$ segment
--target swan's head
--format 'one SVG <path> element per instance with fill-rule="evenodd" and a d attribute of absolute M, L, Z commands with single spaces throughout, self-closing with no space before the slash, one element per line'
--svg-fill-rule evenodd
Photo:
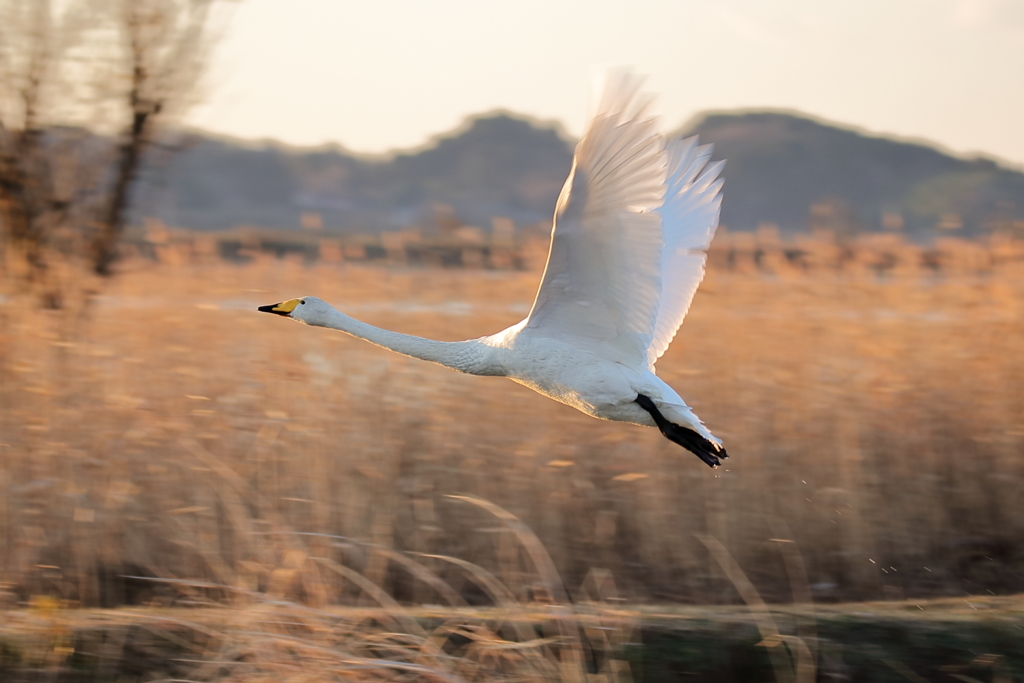
<path fill-rule="evenodd" d="M 280 303 L 258 307 L 258 310 L 290 318 L 308 325 L 323 326 L 325 321 L 334 309 L 324 301 L 316 297 L 308 296 L 289 300 Z"/>

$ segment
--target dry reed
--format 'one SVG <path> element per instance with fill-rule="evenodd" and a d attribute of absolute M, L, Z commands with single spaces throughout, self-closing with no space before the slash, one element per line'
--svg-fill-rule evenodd
<path fill-rule="evenodd" d="M 845 245 L 810 240 L 799 245 L 743 244 L 726 234 L 690 315 L 658 370 L 726 442 L 734 457 L 716 474 L 651 430 L 591 420 L 504 380 L 468 377 L 399 357 L 338 333 L 304 328 L 254 312 L 255 305 L 313 292 L 375 325 L 446 339 L 473 338 L 518 321 L 532 302 L 537 273 L 389 268 L 347 264 L 317 266 L 260 258 L 245 267 L 213 263 L 146 266 L 122 275 L 80 316 L 38 310 L 16 294 L 0 306 L 0 580 L 11 603 L 47 594 L 74 604 L 185 603 L 232 599 L 233 590 L 261 591 L 317 608 L 365 601 L 365 594 L 340 567 L 350 567 L 399 603 L 442 601 L 438 591 L 378 548 L 461 559 L 491 572 L 517 601 L 551 601 L 550 588 L 508 530 L 446 497 L 469 493 L 507 508 L 535 532 L 573 595 L 593 568 L 608 569 L 631 600 L 692 602 L 737 601 L 736 589 L 697 536 L 717 538 L 767 602 L 790 600 L 789 578 L 772 541 L 782 521 L 799 546 L 815 599 L 865 599 L 1022 590 L 1024 398 L 1024 292 L 1019 243 L 941 244 L 930 251 L 894 241 Z M 462 599 L 489 602 L 482 588 L 450 562 L 430 560 Z M 126 579 L 125 575 L 196 580 L 204 586 Z"/>

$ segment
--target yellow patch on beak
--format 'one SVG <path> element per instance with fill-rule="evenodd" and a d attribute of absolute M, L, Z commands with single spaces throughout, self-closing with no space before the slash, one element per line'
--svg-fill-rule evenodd
<path fill-rule="evenodd" d="M 287 313 L 291 313 L 296 307 L 300 303 L 299 299 L 293 299 L 277 304 L 273 309 L 274 312 Z"/>
<path fill-rule="evenodd" d="M 292 299 L 287 301 L 276 304 L 258 307 L 258 311 L 265 312 L 288 316 L 300 303 L 300 299 Z"/>

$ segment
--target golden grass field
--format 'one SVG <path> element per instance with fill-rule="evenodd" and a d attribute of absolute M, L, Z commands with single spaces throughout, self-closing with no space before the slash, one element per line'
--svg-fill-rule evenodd
<path fill-rule="evenodd" d="M 841 245 L 811 238 L 796 246 L 758 244 L 750 235 L 722 235 L 711 255 L 709 274 L 659 372 L 725 441 L 733 458 L 715 472 L 650 429 L 596 421 L 503 379 L 469 377 L 395 355 L 336 332 L 302 327 L 255 311 L 255 306 L 313 292 L 368 323 L 452 341 L 487 334 L 520 320 L 532 303 L 538 272 L 424 269 L 344 263 L 319 265 L 260 257 L 245 266 L 175 255 L 168 265 L 133 260 L 86 305 L 46 312 L 6 279 L 0 331 L 0 607 L 36 606 L 24 618 L 48 635 L 40 667 L 72 657 L 66 627 L 47 610 L 63 606 L 248 604 L 224 619 L 261 628 L 214 648 L 193 645 L 205 659 L 250 661 L 237 680 L 304 680 L 311 660 L 358 678 L 392 680 L 395 670 L 371 662 L 373 656 L 401 660 L 400 675 L 432 681 L 440 633 L 459 632 L 472 643 L 448 669 L 469 680 L 574 680 L 582 661 L 567 632 L 518 645 L 489 630 L 490 616 L 421 633 L 398 604 L 501 604 L 510 609 L 564 600 L 603 601 L 605 612 L 575 612 L 580 633 L 600 635 L 604 680 L 630 680 L 619 653 L 632 632 L 630 614 L 606 611 L 618 602 L 726 604 L 751 596 L 771 602 L 965 597 L 1024 590 L 1024 419 L 1024 244 L 1005 240 L 984 244 L 949 241 L 930 251 L 889 239 Z M 384 617 L 347 616 L 342 628 L 300 610 L 383 606 Z M 232 679 L 208 663 L 195 680 Z M 293 605 L 281 616 L 274 600 Z"/>
<path fill-rule="evenodd" d="M 725 252 L 727 236 L 673 346 L 659 364 L 659 373 L 682 394 L 734 455 L 723 470 L 712 471 L 651 429 L 599 422 L 502 379 L 469 377 L 395 355 L 333 331 L 306 328 L 254 311 L 257 305 L 312 292 L 368 322 L 405 332 L 451 340 L 489 334 L 520 319 L 533 301 L 537 272 L 419 269 L 345 264 L 320 266 L 265 259 L 243 266 L 211 262 L 168 266 L 131 262 L 89 307 L 75 313 L 34 310 L 28 297 L 12 295 L 0 309 L 0 579 L 11 602 L 42 594 L 85 606 L 176 599 L 172 589 L 119 579 L 122 575 L 186 578 L 255 590 L 292 576 L 280 590 L 321 605 L 345 601 L 343 582 L 321 581 L 313 556 L 353 566 L 401 601 L 437 601 L 430 588 L 408 578 L 374 548 L 449 555 L 487 567 L 518 596 L 535 596 L 538 580 L 491 516 L 445 496 L 468 493 L 507 508 L 538 535 L 572 594 L 593 569 L 609 570 L 621 594 L 639 601 L 697 603 L 736 601 L 737 593 L 697 537 L 705 534 L 721 541 L 768 601 L 789 601 L 792 591 L 775 538 L 796 541 L 815 599 L 827 600 L 997 593 L 1024 589 L 1024 458 L 1024 281 L 1019 243 L 1002 243 L 1003 259 L 986 259 L 996 247 L 955 244 L 936 269 L 913 264 L 877 275 L 870 245 L 849 248 L 844 268 L 823 266 L 830 250 L 800 269 L 742 263 Z"/>

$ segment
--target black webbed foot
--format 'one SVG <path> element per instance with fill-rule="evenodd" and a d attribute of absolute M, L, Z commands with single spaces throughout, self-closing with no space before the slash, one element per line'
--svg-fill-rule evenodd
<path fill-rule="evenodd" d="M 720 459 L 725 459 L 729 457 L 724 448 L 719 448 L 713 443 L 694 431 L 671 422 L 660 412 L 649 397 L 641 394 L 634 400 L 651 415 L 662 434 L 671 441 L 687 449 L 712 468 L 720 467 Z"/>

